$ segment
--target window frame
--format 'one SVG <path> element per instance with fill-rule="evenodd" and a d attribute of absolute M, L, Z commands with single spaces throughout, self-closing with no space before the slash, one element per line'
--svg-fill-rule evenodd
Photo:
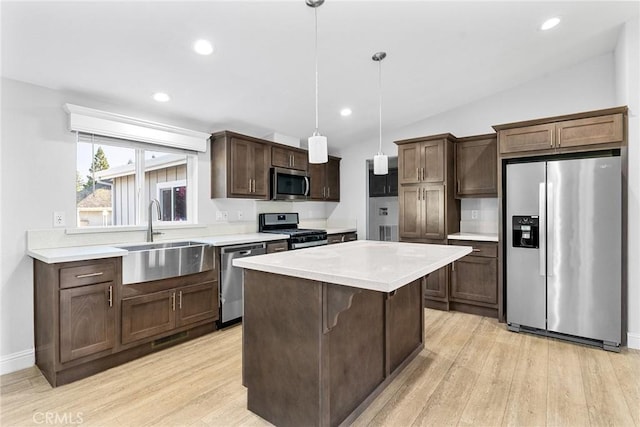
<path fill-rule="evenodd" d="M 79 143 L 89 143 L 98 146 L 113 146 L 134 149 L 135 153 L 134 170 L 135 181 L 134 186 L 135 196 L 133 209 L 135 209 L 135 224 L 127 224 L 113 225 L 115 221 L 115 207 L 112 202 L 112 225 L 103 226 L 81 226 L 79 220 L 78 207 L 76 202 L 76 228 L 80 230 L 112 230 L 117 231 L 127 228 L 148 226 L 148 207 L 144 205 L 147 197 L 145 189 L 145 151 L 149 151 L 184 155 L 186 159 L 186 176 L 183 180 L 187 189 L 187 198 L 186 202 L 187 216 L 187 221 L 164 221 L 154 219 L 154 223 L 161 227 L 166 226 L 177 227 L 198 225 L 198 218 L 197 193 L 198 195 L 197 178 L 198 152 L 153 144 L 129 140 L 76 132 L 76 152 Z M 76 170 L 78 170 L 77 155 L 76 156 Z M 153 199 L 153 194 L 149 194 L 149 199 Z M 156 197 L 158 191 L 156 187 Z"/>

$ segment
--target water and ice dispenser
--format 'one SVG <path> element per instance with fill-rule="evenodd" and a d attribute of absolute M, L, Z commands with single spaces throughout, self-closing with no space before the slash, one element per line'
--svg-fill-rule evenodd
<path fill-rule="evenodd" d="M 539 216 L 513 216 L 512 218 L 512 237 L 513 247 L 530 248 L 539 248 Z"/>

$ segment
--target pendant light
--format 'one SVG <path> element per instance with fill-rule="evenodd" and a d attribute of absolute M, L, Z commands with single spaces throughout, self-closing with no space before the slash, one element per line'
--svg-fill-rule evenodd
<path fill-rule="evenodd" d="M 327 138 L 319 134 L 318 127 L 318 41 L 317 18 L 317 8 L 323 4 L 325 0 L 305 0 L 307 5 L 315 9 L 315 91 L 315 130 L 312 136 L 308 138 L 308 149 L 309 163 L 316 164 L 328 162 L 328 157 Z"/>
<path fill-rule="evenodd" d="M 381 62 L 386 56 L 386 52 L 377 52 L 371 58 L 378 63 L 379 67 L 379 151 L 374 157 L 374 175 L 384 175 L 388 174 L 388 157 L 382 153 L 382 94 L 381 71 Z"/>

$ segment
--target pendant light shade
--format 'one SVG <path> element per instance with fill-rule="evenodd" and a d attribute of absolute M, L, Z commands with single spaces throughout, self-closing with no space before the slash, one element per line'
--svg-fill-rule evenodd
<path fill-rule="evenodd" d="M 374 174 L 377 175 L 384 175 L 388 174 L 388 157 L 384 154 L 380 152 L 374 156 Z"/>
<path fill-rule="evenodd" d="M 309 163 L 316 164 L 328 162 L 328 150 L 327 137 L 320 135 L 318 128 L 318 41 L 317 18 L 317 8 L 323 4 L 325 0 L 305 0 L 306 4 L 314 9 L 315 17 L 315 130 L 312 136 L 308 138 L 308 159 Z"/>
<path fill-rule="evenodd" d="M 315 164 L 328 162 L 328 158 L 327 139 L 325 136 L 315 134 L 308 138 L 308 149 L 309 163 L 315 163 Z"/>
<path fill-rule="evenodd" d="M 386 52 L 377 52 L 371 57 L 374 61 L 378 62 L 379 68 L 379 148 L 378 152 L 374 157 L 374 175 L 384 175 L 388 174 L 388 157 L 382 153 L 382 102 L 381 69 L 381 62 L 386 56 Z"/>

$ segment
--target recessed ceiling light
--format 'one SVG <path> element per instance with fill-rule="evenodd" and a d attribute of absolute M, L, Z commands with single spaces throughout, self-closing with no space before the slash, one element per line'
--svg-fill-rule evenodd
<path fill-rule="evenodd" d="M 153 95 L 153 99 L 158 102 L 168 102 L 170 99 L 169 95 L 165 93 L 159 92 L 158 92 Z"/>
<path fill-rule="evenodd" d="M 340 112 L 341 116 L 346 117 L 351 115 L 352 114 L 352 110 L 349 108 L 343 108 Z"/>
<path fill-rule="evenodd" d="M 548 19 L 541 25 L 540 29 L 544 31 L 551 29 L 557 26 L 560 22 L 560 18 L 558 17 L 555 17 Z"/>
<path fill-rule="evenodd" d="M 197 53 L 201 55 L 209 55 L 213 52 L 213 48 L 212 44 L 208 41 L 203 39 L 200 39 L 195 42 L 193 47 L 196 53 Z"/>

